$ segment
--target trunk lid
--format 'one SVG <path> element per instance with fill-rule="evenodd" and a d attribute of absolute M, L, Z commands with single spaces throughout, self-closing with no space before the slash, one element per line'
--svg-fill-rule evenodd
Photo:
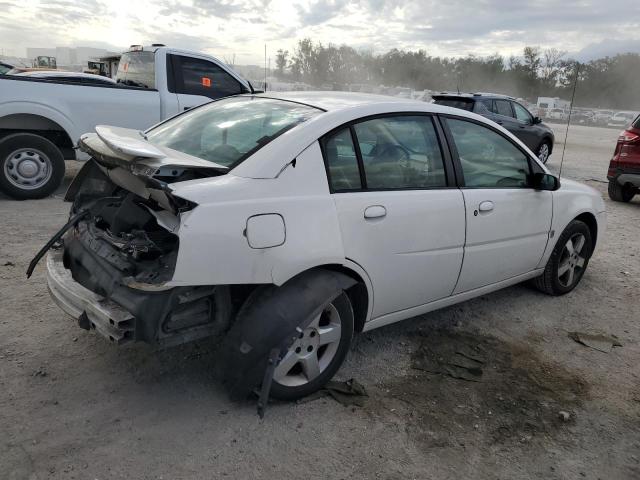
<path fill-rule="evenodd" d="M 158 172 L 147 174 L 153 169 L 158 170 L 163 167 L 178 169 L 193 169 L 205 171 L 210 170 L 214 175 L 227 172 L 228 168 L 222 165 L 167 148 L 155 145 L 147 141 L 143 132 L 132 129 L 100 125 L 95 128 L 96 133 L 89 133 L 82 135 L 79 141 L 80 149 L 92 156 L 103 165 L 127 168 L 134 172 L 142 173 L 147 172 L 146 176 L 152 176 Z"/>
<path fill-rule="evenodd" d="M 142 132 L 131 129 L 101 125 L 96 127 L 96 132 L 82 135 L 78 144 L 80 149 L 90 155 L 102 171 L 112 182 L 144 199 L 151 199 L 175 215 L 179 213 L 181 202 L 172 195 L 171 183 L 210 177 L 225 174 L 229 169 L 222 165 L 148 142 Z M 64 199 L 72 201 L 84 182 L 83 168 L 72 182 Z"/>

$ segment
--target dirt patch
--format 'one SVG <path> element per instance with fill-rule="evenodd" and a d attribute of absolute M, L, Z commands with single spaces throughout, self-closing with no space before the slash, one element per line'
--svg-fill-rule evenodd
<path fill-rule="evenodd" d="M 507 343 L 495 337 L 462 331 L 440 330 L 420 333 L 417 350 L 412 354 L 412 367 L 407 375 L 394 382 L 380 385 L 389 401 L 380 404 L 406 419 L 407 433 L 426 448 L 449 446 L 482 437 L 482 442 L 491 446 L 516 442 L 525 443 L 555 435 L 559 430 L 575 422 L 575 412 L 588 397 L 589 387 L 581 377 L 568 371 L 559 365 L 542 359 L 528 346 Z"/>

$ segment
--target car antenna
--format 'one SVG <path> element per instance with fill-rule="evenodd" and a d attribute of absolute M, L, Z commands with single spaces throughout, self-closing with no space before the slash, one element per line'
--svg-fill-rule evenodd
<path fill-rule="evenodd" d="M 567 142 L 569 128 L 571 121 L 572 112 L 577 84 L 579 76 L 580 67 L 580 63 L 576 61 L 576 70 L 570 105 L 569 117 L 568 115 L 562 154 L 561 158 L 561 162 L 559 170 L 558 177 L 562 176 L 561 175 L 562 169 L 565 153 Z"/>

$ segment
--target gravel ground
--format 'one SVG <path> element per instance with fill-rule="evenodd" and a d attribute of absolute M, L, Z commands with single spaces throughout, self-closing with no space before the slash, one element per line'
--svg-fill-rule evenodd
<path fill-rule="evenodd" d="M 358 336 L 338 378 L 356 378 L 369 392 L 364 407 L 346 407 L 328 398 L 297 404 L 271 403 L 264 421 L 257 418 L 254 403 L 230 404 L 224 391 L 212 381 L 212 350 L 206 342 L 159 352 L 142 345 L 118 349 L 95 335 L 81 330 L 55 306 L 47 292 L 42 264 L 28 282 L 23 272 L 35 252 L 65 220 L 69 205 L 61 203 L 61 192 L 47 200 L 18 202 L 0 198 L 0 214 L 4 220 L 0 262 L 0 479 L 36 479 L 331 478 L 618 479 L 640 479 L 640 381 L 639 276 L 640 197 L 628 204 L 607 203 L 610 223 L 580 287 L 568 296 L 551 298 L 522 285 Z M 606 194 L 605 174 L 618 131 L 589 127 L 571 127 L 562 175 L 582 180 Z M 468 382 L 411 368 L 444 344 L 482 356 L 484 373 L 482 382 Z M 622 345 L 605 354 L 578 344 L 567 336 L 570 331 L 596 332 L 616 335 Z M 549 166 L 558 171 L 562 141 L 558 141 Z M 559 410 L 570 414 L 566 422 L 558 418 Z M 68 182 L 77 166 L 69 162 Z M 564 138 L 563 127 L 557 127 L 558 139 Z"/>

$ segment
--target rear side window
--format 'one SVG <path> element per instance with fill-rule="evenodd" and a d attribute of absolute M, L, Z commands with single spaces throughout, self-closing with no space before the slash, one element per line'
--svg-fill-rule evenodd
<path fill-rule="evenodd" d="M 367 188 L 372 189 L 392 189 L 442 187 L 446 185 L 444 165 L 434 126 L 430 117 L 420 116 L 396 116 L 379 118 L 358 123 L 354 126 L 363 162 Z"/>
<path fill-rule="evenodd" d="M 123 54 L 120 60 L 116 76 L 116 82 L 125 85 L 151 89 L 155 89 L 155 56 L 153 52 L 145 51 L 139 51 L 135 52 L 130 52 Z"/>
<path fill-rule="evenodd" d="M 324 151 L 331 187 L 335 192 L 365 189 L 373 190 L 420 189 L 446 186 L 446 178 L 443 158 L 434 125 L 431 117 L 423 116 L 400 115 L 379 118 L 363 121 L 342 129 L 324 139 Z"/>
<path fill-rule="evenodd" d="M 324 144 L 324 152 L 327 163 L 329 178 L 333 191 L 341 191 L 358 190 L 362 188 L 357 158 L 355 148 L 353 143 L 350 129 L 347 126 L 327 138 Z"/>
<path fill-rule="evenodd" d="M 173 84 L 169 86 L 169 90 L 174 93 L 204 96 L 214 99 L 220 98 L 242 93 L 248 92 L 240 83 L 227 72 L 219 66 L 207 60 L 184 56 L 170 55 L 173 68 Z"/>
<path fill-rule="evenodd" d="M 635 120 L 632 127 L 640 129 L 640 114 Z"/>

